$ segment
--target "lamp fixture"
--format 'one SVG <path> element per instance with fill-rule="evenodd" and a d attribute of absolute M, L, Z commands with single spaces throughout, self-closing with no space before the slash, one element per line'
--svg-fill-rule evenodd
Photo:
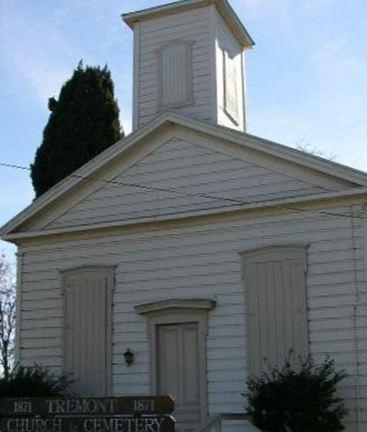
<path fill-rule="evenodd" d="M 134 354 L 128 347 L 127 349 L 124 354 L 125 364 L 130 367 L 134 360 Z"/>

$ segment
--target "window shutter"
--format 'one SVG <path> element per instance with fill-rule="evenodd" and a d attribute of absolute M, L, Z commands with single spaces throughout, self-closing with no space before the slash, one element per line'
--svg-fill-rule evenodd
<path fill-rule="evenodd" d="M 227 52 L 223 51 L 223 65 L 224 69 L 223 73 L 224 81 L 224 109 L 227 113 L 233 120 L 238 121 L 239 110 L 238 103 L 238 82 L 237 69 L 236 65 L 235 60 L 231 58 Z"/>
<path fill-rule="evenodd" d="M 80 396 L 101 396 L 108 395 L 110 390 L 111 360 L 111 292 L 113 280 L 113 274 L 111 269 L 101 268 L 87 268 L 64 273 L 64 280 L 65 309 L 64 313 L 65 329 L 64 354 L 64 373 L 72 375 L 73 382 L 73 391 Z"/>
<path fill-rule="evenodd" d="M 247 310 L 247 329 L 249 373 L 255 375 L 267 371 L 275 365 L 281 366 L 291 350 L 293 352 L 292 359 L 297 360 L 299 356 L 304 358 L 308 353 L 308 325 L 306 299 L 305 274 L 306 268 L 306 252 L 304 247 L 273 247 L 255 251 L 245 255 L 245 283 Z"/>
<path fill-rule="evenodd" d="M 192 103 L 192 48 L 190 42 L 175 41 L 164 46 L 158 50 L 158 102 L 159 108 L 168 107 L 178 107 Z"/>

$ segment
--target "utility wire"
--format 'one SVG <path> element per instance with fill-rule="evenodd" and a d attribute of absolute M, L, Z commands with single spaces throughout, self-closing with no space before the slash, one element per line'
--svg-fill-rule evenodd
<path fill-rule="evenodd" d="M 30 168 L 28 167 L 14 164 L 6 163 L 0 163 L 0 166 L 8 168 L 13 168 L 17 169 L 26 170 L 30 171 Z"/>
<path fill-rule="evenodd" d="M 243 201 L 238 199 L 225 197 L 202 193 L 195 193 L 183 191 L 178 191 L 177 189 L 169 188 L 160 188 L 144 185 L 137 183 L 129 183 L 117 181 L 116 180 L 100 179 L 89 176 L 83 176 L 75 174 L 70 174 L 69 176 L 83 180 L 87 180 L 110 184 L 119 185 L 138 188 L 146 190 L 150 190 L 163 192 L 167 192 L 194 197 L 200 197 L 215 200 L 221 200 L 233 203 L 243 206 L 246 205 L 259 204 L 259 201 Z M 293 211 L 312 213 L 316 213 L 334 217 L 351 218 L 366 220 L 367 217 L 350 213 L 338 213 L 322 210 L 315 210 L 315 211 L 292 206 L 283 206 L 283 207 Z M 2 167 L 29 171 L 32 170 L 28 167 L 16 164 L 0 162 L 0 167 Z M 195 211 L 206 210 L 214 210 L 230 206 L 228 206 L 217 206 L 209 208 L 207 207 L 194 209 Z M 168 214 L 171 215 L 186 213 L 188 211 L 182 211 Z"/>
<path fill-rule="evenodd" d="M 212 195 L 203 193 L 195 193 L 183 191 L 178 191 L 177 189 L 169 188 L 160 188 L 141 184 L 137 183 L 128 183 L 114 180 L 100 179 L 95 177 L 87 176 L 82 176 L 75 174 L 71 174 L 68 176 L 84 180 L 88 180 L 95 181 L 103 183 L 133 187 L 161 192 L 169 192 L 189 196 L 196 197 L 200 197 L 215 200 L 221 200 L 230 202 L 235 203 L 238 205 L 244 205 L 251 204 L 254 202 L 248 202 L 232 198 L 217 196 Z M 11 168 L 30 171 L 31 169 L 25 166 L 0 162 L 1 167 Z"/>

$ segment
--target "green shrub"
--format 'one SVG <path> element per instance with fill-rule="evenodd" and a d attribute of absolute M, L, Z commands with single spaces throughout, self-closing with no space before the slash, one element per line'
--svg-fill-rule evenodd
<path fill-rule="evenodd" d="M 65 395 L 66 390 L 71 383 L 71 381 L 67 376 L 61 375 L 57 375 L 50 373 L 47 369 L 40 365 L 35 365 L 32 367 L 24 367 L 20 366 L 15 368 L 10 374 L 8 378 L 4 378 L 0 379 L 0 398 L 13 397 L 56 397 Z"/>
<path fill-rule="evenodd" d="M 247 379 L 247 391 L 244 395 L 247 399 L 248 406 L 246 410 L 256 427 L 263 431 L 272 432 L 338 432 L 343 430 L 342 420 L 346 412 L 341 399 L 335 395 L 337 384 L 345 377 L 345 373 L 336 371 L 334 361 L 327 357 L 322 364 L 316 365 L 310 356 L 306 361 L 299 361 L 298 367 L 293 367 L 288 356 L 282 368 L 275 368 L 269 373 L 265 373 L 258 377 L 251 377 Z"/>

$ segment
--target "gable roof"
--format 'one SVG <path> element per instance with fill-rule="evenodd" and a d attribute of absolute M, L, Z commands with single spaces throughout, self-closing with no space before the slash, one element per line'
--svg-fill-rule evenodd
<path fill-rule="evenodd" d="M 174 125 L 183 127 L 195 132 L 203 133 L 216 138 L 281 159 L 332 177 L 349 182 L 353 185 L 362 187 L 367 185 L 367 174 L 355 169 L 279 144 L 245 133 L 235 131 L 231 129 L 192 119 L 173 112 L 168 111 L 158 116 L 150 123 L 110 147 L 57 184 L 22 211 L 1 228 L 1 235 L 5 236 L 15 231 L 48 207 L 64 197 L 72 190 L 81 184 L 87 179 L 92 179 L 95 174 L 113 162 L 144 139 L 164 128 Z"/>
<path fill-rule="evenodd" d="M 245 48 L 251 48 L 255 43 L 230 5 L 227 0 L 183 0 L 139 11 L 123 14 L 122 17 L 129 27 L 133 28 L 135 23 L 141 21 L 145 21 L 151 19 L 178 13 L 193 9 L 207 6 L 212 4 L 216 5 L 219 12 L 222 16 L 224 20 L 231 29 L 241 44 Z"/>

